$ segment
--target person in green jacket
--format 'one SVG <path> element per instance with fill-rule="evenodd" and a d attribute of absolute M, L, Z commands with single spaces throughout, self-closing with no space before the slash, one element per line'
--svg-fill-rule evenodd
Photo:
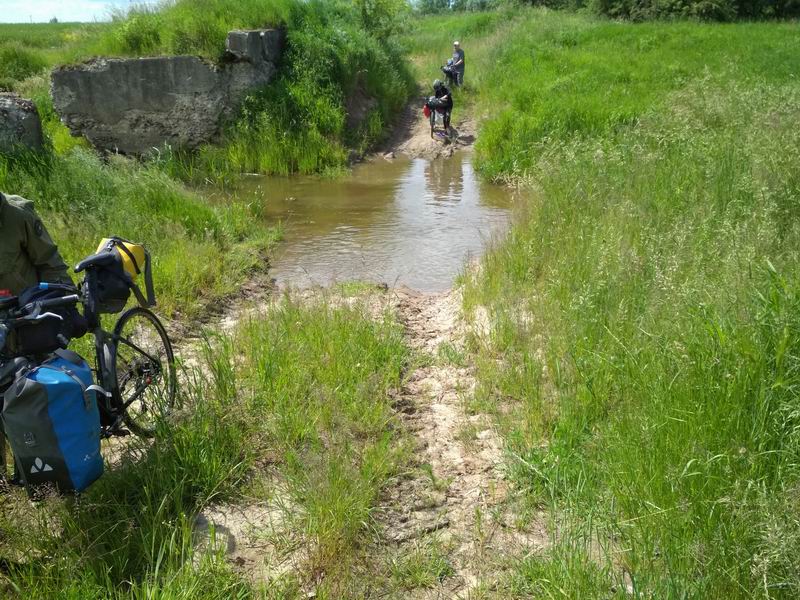
<path fill-rule="evenodd" d="M 33 202 L 18 196 L 0 194 L 0 296 L 16 296 L 25 289 L 43 282 L 73 284 L 68 272 L 67 266 L 41 220 L 34 210 Z M 0 407 L 2 407 L 2 393 L 11 382 L 16 366 L 13 361 L 4 361 L 0 357 Z M 5 434 L 0 420 L 0 483 L 6 478 L 5 447 Z"/>
<path fill-rule="evenodd" d="M 36 285 L 41 282 L 72 284 L 67 267 L 57 248 L 41 220 L 35 211 L 32 202 L 19 196 L 0 194 L 0 295 L 17 295 L 26 288 Z"/>

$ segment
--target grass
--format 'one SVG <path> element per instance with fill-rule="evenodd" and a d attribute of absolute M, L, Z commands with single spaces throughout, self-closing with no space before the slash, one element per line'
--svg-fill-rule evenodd
<path fill-rule="evenodd" d="M 456 572 L 450 561 L 447 550 L 439 539 L 435 537 L 430 537 L 416 543 L 410 548 L 406 549 L 392 560 L 390 565 L 391 577 L 397 586 L 407 591 L 434 588 L 444 580 Z"/>
<path fill-rule="evenodd" d="M 233 197 L 224 202 L 184 184 L 229 183 L 240 170 L 270 172 L 336 172 L 346 165 L 351 150 L 362 151 L 381 136 L 394 111 L 405 102 L 410 79 L 391 39 L 395 23 L 390 3 L 358 7 L 348 3 L 244 2 L 237 5 L 211 1 L 166 3 L 160 12 L 137 12 L 106 26 L 87 28 L 69 25 L 0 30 L 4 85 L 36 101 L 43 118 L 47 146 L 42 153 L 0 157 L 0 189 L 32 199 L 69 264 L 93 251 L 100 238 L 114 233 L 146 243 L 153 256 L 159 312 L 187 320 L 197 319 L 263 266 L 278 231 L 263 225 L 259 205 Z M 0 589 L 4 596 L 31 598 L 207 598 L 296 597 L 312 584 L 320 597 L 347 597 L 369 584 L 356 577 L 373 563 L 366 549 L 375 528 L 372 512 L 379 493 L 406 458 L 388 399 L 388 388 L 397 386 L 407 352 L 395 324 L 368 320 L 360 307 L 338 309 L 323 301 L 300 306 L 288 299 L 268 315 L 243 323 L 232 336 L 209 335 L 200 368 L 182 378 L 182 410 L 176 422 L 163 424 L 154 444 L 133 444 L 92 489 L 74 501 L 55 498 L 31 507 L 21 494 L 0 498 Z M 248 98 L 240 119 L 228 128 L 221 146 L 186 153 L 167 148 L 159 157 L 139 162 L 116 156 L 99 158 L 83 141 L 71 137 L 51 108 L 46 70 L 52 64 L 77 61 L 93 54 L 137 55 L 185 51 L 218 58 L 228 29 L 279 24 L 289 25 L 289 49 L 275 85 Z M 282 499 L 290 526 L 283 541 L 302 547 L 302 568 L 266 586 L 255 585 L 229 564 L 219 548 L 198 546 L 194 529 L 196 517 L 207 505 L 244 502 L 244 495 L 264 501 Z M 362 127 L 346 127 L 345 105 L 355 91 L 377 100 Z"/>
<path fill-rule="evenodd" d="M 479 384 L 472 403 L 497 416 L 506 439 L 509 478 L 528 500 L 517 521 L 546 508 L 552 522 L 552 546 L 518 561 L 494 591 L 502 597 L 793 598 L 800 593 L 798 358 L 800 354 L 797 203 L 800 192 L 796 24 L 613 23 L 579 15 L 531 9 L 424 19 L 404 45 L 418 55 L 413 74 L 421 80 L 446 57 L 453 37 L 459 37 L 467 54 L 467 84 L 459 103 L 483 120 L 475 161 L 485 178 L 519 184 L 528 198 L 509 236 L 484 258 L 479 277 L 465 277 L 465 308 L 487 307 L 492 335 L 473 341 Z M 375 576 L 368 544 L 376 498 L 404 460 L 387 397 L 408 357 L 395 324 L 366 321 L 364 309 L 287 303 L 241 326 L 232 337 L 211 337 L 205 357 L 207 368 L 185 392 L 185 420 L 165 426 L 158 442 L 112 471 L 75 505 L 56 501 L 35 510 L 18 501 L 2 513 L 7 593 L 27 597 L 208 597 L 299 596 L 308 575 L 320 597 L 362 597 L 382 575 L 399 589 L 433 586 L 453 569 L 441 547 L 422 545 Z M 49 124 L 49 158 L 1 163 L 0 186 L 11 184 L 37 198 L 56 232 L 76 231 L 68 219 L 97 213 L 97 232 L 112 224 L 147 236 L 175 261 L 162 277 L 177 286 L 167 296 L 181 299 L 182 258 L 194 252 L 213 266 L 220 250 L 244 271 L 253 259 L 252 207 L 218 207 L 186 192 L 163 171 L 192 179 L 258 163 L 262 154 L 230 158 L 238 133 L 216 154 L 170 157 L 160 165 L 104 164 Z M 256 590 L 215 553 L 198 553 L 192 542 L 192 518 L 208 503 L 237 501 L 244 490 L 284 490 L 292 513 L 292 534 L 306 551 L 301 576 L 289 576 L 267 590 Z M 319 85 L 285 70 L 274 96 L 256 97 L 246 125 L 259 134 L 282 131 L 284 116 L 299 108 L 319 116 L 299 139 L 317 150 L 337 147 L 342 104 L 320 108 L 303 104 L 292 85 Z M 286 146 L 287 164 L 327 169 L 342 159 L 298 154 Z M 348 57 L 352 47 L 324 35 L 319 52 Z M 279 107 L 277 123 L 260 124 L 255 115 L 266 107 Z M 460 365 L 463 354 L 443 345 L 437 360 Z M 74 254 L 96 234 L 75 234 Z M 376 47 L 357 60 L 335 65 L 347 74 Z M 153 225 L 143 217 L 151 211 L 163 216 Z M 435 489 L 446 487 L 427 467 Z M 41 90 L 34 77 L 19 85 Z"/>
<path fill-rule="evenodd" d="M 305 2 L 298 0 L 248 0 L 232 4 L 221 0 L 165 1 L 155 8 L 135 7 L 109 24 L 89 26 L 63 24 L 0 28 L 0 87 L 34 95 L 44 109 L 47 130 L 62 138 L 68 135 L 50 106 L 49 83 L 41 74 L 54 65 L 79 62 L 93 56 L 147 56 L 165 54 L 199 55 L 212 60 L 222 60 L 228 31 L 279 26 L 287 30 L 287 45 L 275 82 L 247 98 L 239 116 L 226 125 L 221 141 L 193 151 L 164 147 L 155 163 L 170 175 L 195 184 L 212 182 L 229 183 L 240 173 L 289 174 L 338 173 L 347 167 L 353 155 L 361 155 L 382 138 L 410 95 L 414 84 L 395 38 L 407 9 L 403 2 Z M 365 113 L 359 122 L 348 122 L 349 109 Z"/>
<path fill-rule="evenodd" d="M 486 69 L 486 78 L 478 81 L 483 109 L 488 116 L 477 147 L 481 172 L 490 179 L 523 178 L 534 174 L 544 153 L 560 143 L 581 138 L 608 137 L 621 128 L 637 123 L 647 112 L 663 105 L 668 95 L 701 78 L 763 85 L 791 83 L 797 59 L 792 49 L 798 34 L 796 24 L 748 24 L 727 26 L 674 23 L 621 24 L 561 13 L 531 12 L 514 24 L 512 20 L 507 35 L 486 54 L 490 63 L 502 65 L 500 69 Z M 535 30 L 536 35 L 520 35 L 523 30 Z"/>
<path fill-rule="evenodd" d="M 342 597 L 338 591 L 352 585 L 350 568 L 364 560 L 363 547 L 370 534 L 371 505 L 402 457 L 392 431 L 387 389 L 397 384 L 406 352 L 397 327 L 389 322 L 375 323 L 362 317 L 359 307 L 334 309 L 324 303 L 300 306 L 287 299 L 265 316 L 246 321 L 230 336 L 210 336 L 203 352 L 206 368 L 185 376 L 182 417 L 175 423 L 163 425 L 153 445 L 133 443 L 126 456 L 75 503 L 56 499 L 31 507 L 20 497 L 2 498 L 2 556 L 8 563 L 0 578 L 0 589 L 13 598 L 196 598 L 207 599 L 269 597 L 281 588 L 291 597 L 299 582 L 284 579 L 261 591 L 229 566 L 218 551 L 197 547 L 193 531 L 195 515 L 208 505 L 236 501 L 244 492 L 286 490 L 293 511 L 291 536 L 305 549 L 300 584 L 324 572 L 318 594 L 324 597 Z"/>
<path fill-rule="evenodd" d="M 232 173 L 251 172 L 286 175 L 292 173 L 337 173 L 347 166 L 352 155 L 361 155 L 383 138 L 395 116 L 401 112 L 413 88 L 413 81 L 393 35 L 399 24 L 401 3 L 287 2 L 280 21 L 287 27 L 287 47 L 276 81 L 247 98 L 240 118 L 228 128 L 222 144 L 205 146 L 197 152 L 173 154 L 167 162 L 172 172 L 185 179 L 204 177 L 224 179 Z M 363 102 L 370 103 L 361 122 L 348 123 L 348 110 Z M 206 19 L 216 11 L 229 11 L 229 4 L 218 0 L 208 0 L 209 11 L 201 18 Z M 180 3 L 160 14 L 170 17 L 192 3 Z M 241 3 L 242 15 L 260 14 Z"/>
<path fill-rule="evenodd" d="M 507 405 L 498 415 L 508 443 L 510 477 L 534 505 L 547 506 L 557 535 L 551 549 L 523 560 L 505 585 L 509 596 L 794 598 L 800 591 L 798 572 L 800 444 L 797 439 L 799 326 L 797 200 L 800 194 L 797 67 L 795 24 L 704 25 L 693 23 L 615 24 L 585 16 L 534 10 L 516 12 L 500 22 L 480 14 L 423 20 L 421 45 L 475 25 L 483 30 L 476 40 L 463 36 L 475 112 L 485 117 L 477 145 L 477 164 L 484 177 L 524 185 L 528 199 L 508 237 L 484 258 L 479 277 L 467 277 L 465 307 L 486 306 L 493 328 L 488 343 L 478 343 L 479 402 Z M 482 72 L 470 80 L 471 65 L 502 65 Z"/>
<path fill-rule="evenodd" d="M 49 153 L 0 160 L 0 188 L 34 200 L 38 211 L 68 264 L 72 265 L 93 252 L 102 237 L 118 235 L 144 243 L 153 256 L 154 276 L 160 313 L 192 319 L 199 317 L 210 303 L 230 294 L 255 270 L 264 268 L 265 256 L 278 236 L 276 230 L 259 223 L 258 208 L 241 202 L 224 205 L 214 204 L 183 188 L 156 168 L 121 159 L 104 162 L 92 152 L 81 148 L 74 148 L 63 155 Z"/>
<path fill-rule="evenodd" d="M 76 23 L 42 24 L 6 24 L 0 24 L 0 89 L 9 90 L 15 89 L 19 82 L 36 75 L 74 53 L 79 52 L 79 48 L 88 41 L 96 38 L 109 25 L 103 24 L 80 24 Z"/>

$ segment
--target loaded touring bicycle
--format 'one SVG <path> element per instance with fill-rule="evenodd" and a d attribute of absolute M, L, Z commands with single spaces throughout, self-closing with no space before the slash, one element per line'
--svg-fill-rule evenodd
<path fill-rule="evenodd" d="M 150 308 L 155 305 L 149 253 L 142 246 L 117 237 L 104 239 L 95 254 L 78 263 L 74 271 L 85 275 L 79 287 L 44 283 L 21 293 L 19 297 L 0 298 L 0 362 L 6 364 L 0 372 L 0 390 L 4 389 L 3 421 L 19 478 L 29 488 L 44 483 L 55 484 L 60 491 L 81 491 L 102 474 L 102 460 L 99 455 L 100 438 L 133 434 L 152 438 L 159 421 L 171 412 L 175 401 L 177 381 L 174 354 L 164 326 Z M 88 329 L 94 336 L 95 368 L 89 368 L 80 356 L 66 349 L 69 339 L 83 335 Z M 104 329 L 101 315 L 121 313 L 111 331 Z M 136 283 L 139 274 L 145 277 L 145 294 Z M 124 310 L 132 293 L 139 305 Z"/>

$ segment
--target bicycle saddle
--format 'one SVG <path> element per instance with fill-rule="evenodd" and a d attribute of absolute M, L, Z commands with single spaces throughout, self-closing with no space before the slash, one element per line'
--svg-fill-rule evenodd
<path fill-rule="evenodd" d="M 74 267 L 74 271 L 78 273 L 90 267 L 111 265 L 117 259 L 115 254 L 108 252 L 100 252 L 102 253 L 95 254 L 84 259 Z"/>

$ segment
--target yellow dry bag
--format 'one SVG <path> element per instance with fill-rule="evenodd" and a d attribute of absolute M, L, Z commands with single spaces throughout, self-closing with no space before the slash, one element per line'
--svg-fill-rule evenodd
<path fill-rule="evenodd" d="M 119 253 L 122 264 L 126 272 L 130 274 L 131 278 L 135 280 L 139 274 L 144 271 L 147 261 L 147 253 L 145 249 L 142 245 L 114 237 L 116 238 L 103 238 L 100 243 L 96 252 L 108 251 L 112 248 Z"/>
<path fill-rule="evenodd" d="M 118 263 L 130 277 L 128 283 L 141 306 L 151 307 L 156 305 L 153 285 L 150 254 L 143 245 L 115 236 L 103 239 L 98 247 L 97 254 L 104 253 L 113 253 L 117 255 Z M 146 295 L 142 293 L 136 282 L 138 275 L 144 273 Z"/>

